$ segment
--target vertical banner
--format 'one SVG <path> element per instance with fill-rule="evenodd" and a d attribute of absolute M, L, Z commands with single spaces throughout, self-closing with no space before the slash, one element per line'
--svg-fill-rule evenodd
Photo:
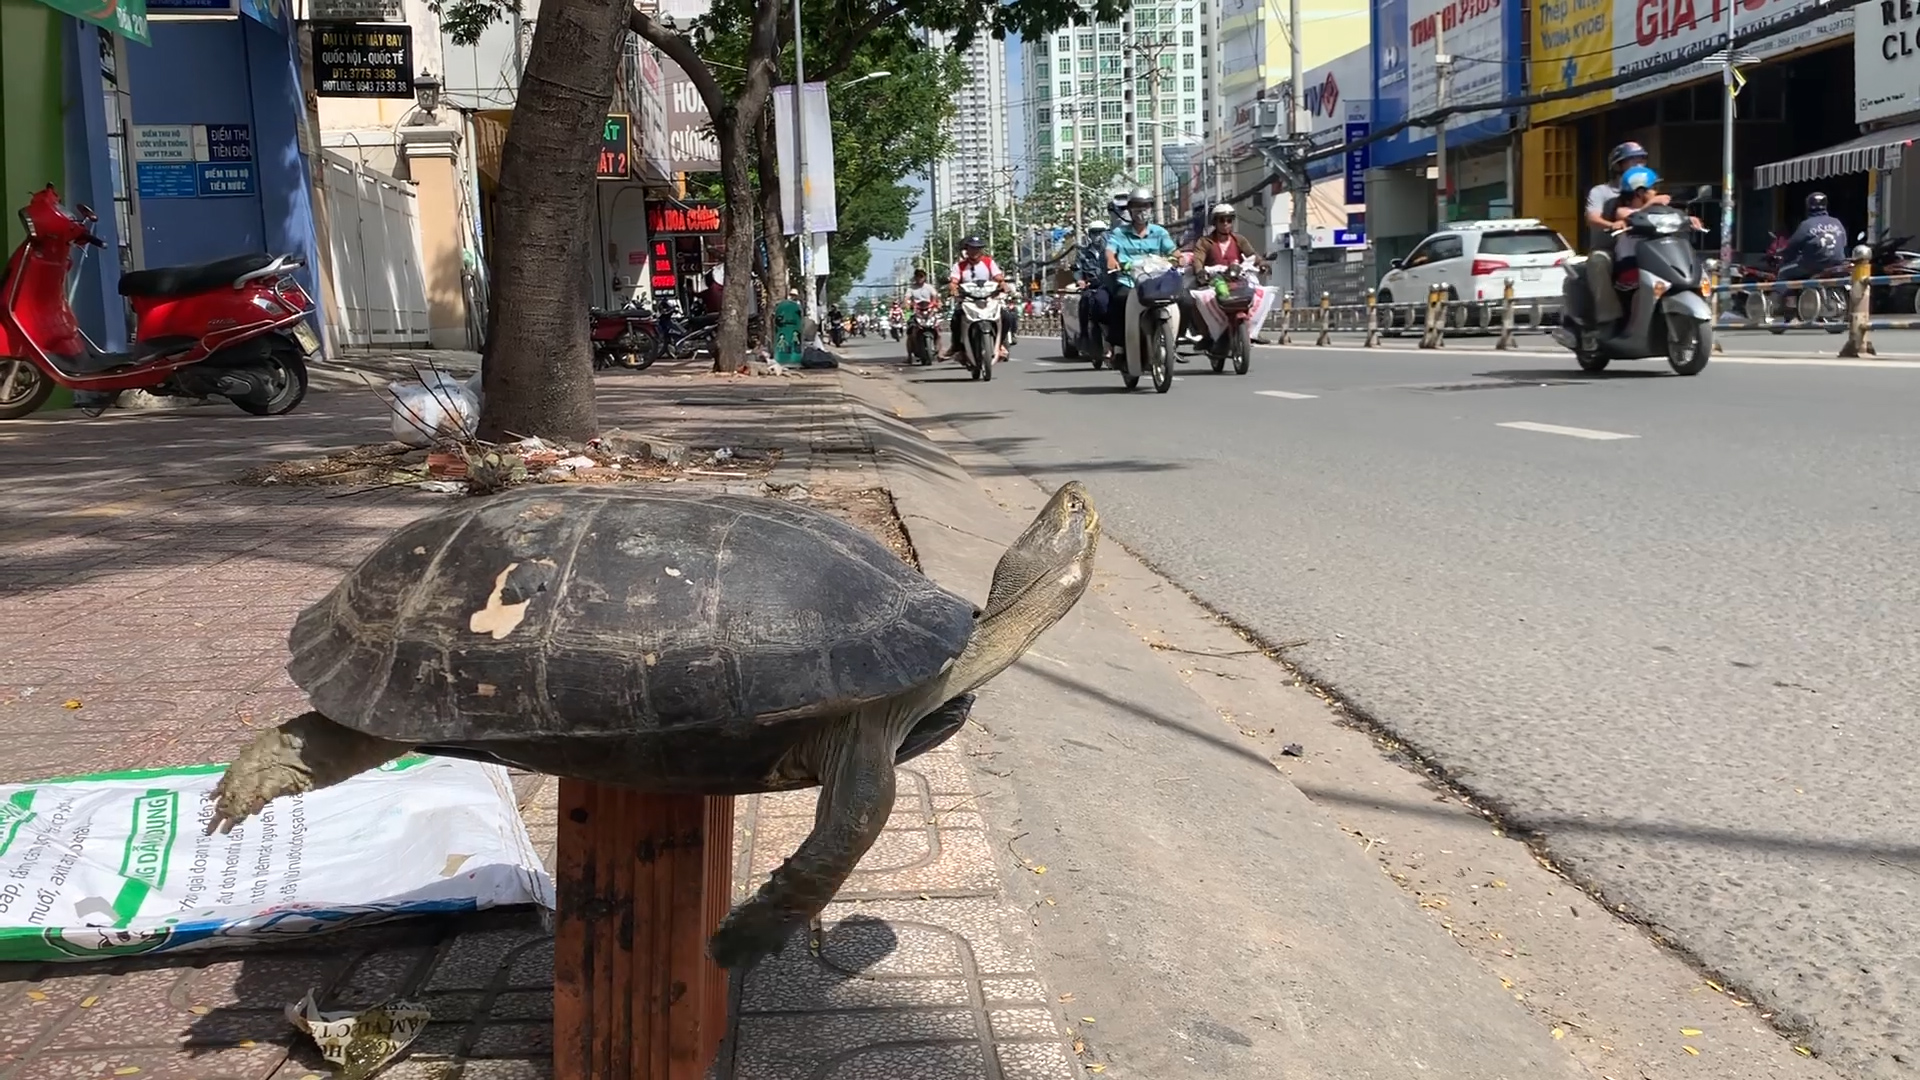
<path fill-rule="evenodd" d="M 1370 147 L 1362 146 L 1345 153 L 1345 203 L 1350 206 L 1364 204 L 1366 200 L 1365 174 L 1370 165 Z M 1367 137 L 1370 133 L 1370 124 L 1365 122 L 1350 122 L 1344 124 L 1345 141 L 1350 144 Z"/>
<path fill-rule="evenodd" d="M 832 133 L 825 83 L 807 83 L 802 98 L 802 115 L 807 169 L 803 181 L 809 230 L 813 232 L 837 232 L 837 216 Z M 796 235 L 799 223 L 795 211 L 793 178 L 796 174 L 792 85 L 774 88 L 775 136 L 778 153 L 783 230 L 786 235 Z"/>

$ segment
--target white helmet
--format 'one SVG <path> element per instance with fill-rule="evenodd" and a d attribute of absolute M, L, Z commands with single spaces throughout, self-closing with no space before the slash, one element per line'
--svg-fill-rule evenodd
<path fill-rule="evenodd" d="M 1228 217 L 1237 217 L 1236 209 L 1232 203 L 1227 202 L 1223 202 L 1213 206 L 1210 217 L 1213 219 L 1217 219 L 1223 216 Z"/>
<path fill-rule="evenodd" d="M 1106 231 L 1109 227 L 1109 223 L 1103 220 L 1097 219 L 1090 219 L 1087 224 L 1087 230 L 1091 232 Z"/>

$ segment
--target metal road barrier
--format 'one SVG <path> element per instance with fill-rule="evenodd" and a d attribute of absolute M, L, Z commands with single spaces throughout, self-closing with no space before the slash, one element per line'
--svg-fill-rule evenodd
<path fill-rule="evenodd" d="M 1514 350 L 1516 331 L 1543 332 L 1558 321 L 1558 301 L 1538 298 L 1521 301 L 1514 298 L 1512 282 L 1507 281 L 1500 301 L 1452 299 L 1450 286 L 1444 283 L 1431 287 L 1424 303 L 1408 302 L 1380 304 L 1374 289 L 1368 289 L 1363 303 L 1333 304 L 1329 293 L 1322 292 L 1316 305 L 1302 306 L 1291 293 L 1285 293 L 1264 329 L 1276 330 L 1279 345 L 1295 344 L 1294 333 L 1314 333 L 1313 346 L 1329 346 L 1335 332 L 1361 332 L 1363 347 L 1378 347 L 1383 335 L 1397 336 L 1403 327 L 1410 332 L 1420 323 L 1420 349 L 1441 348 L 1449 334 L 1459 335 L 1471 329 L 1497 335 L 1495 349 Z M 1478 321 L 1483 325 L 1469 329 L 1468 321 Z"/>
<path fill-rule="evenodd" d="M 1920 317 L 1874 317 L 1870 311 L 1874 287 L 1896 287 L 1920 283 L 1920 274 L 1872 275 L 1871 250 L 1863 246 L 1853 249 L 1849 275 L 1843 282 L 1835 279 L 1805 279 L 1787 282 L 1713 283 L 1710 296 L 1717 326 L 1732 329 L 1764 329 L 1777 334 L 1792 330 L 1818 330 L 1848 336 L 1837 355 L 1848 358 L 1877 356 L 1871 337 L 1873 330 L 1920 328 Z M 1776 318 L 1771 308 L 1773 295 L 1781 291 L 1797 293 L 1808 288 L 1816 288 L 1844 294 L 1845 316 L 1811 322 Z M 1726 316 L 1722 317 L 1722 297 L 1726 298 Z M 1747 298 L 1743 305 L 1735 305 L 1735 298 Z M 1739 316 L 1733 313 L 1736 306 L 1741 308 Z M 1716 339 L 1715 351 L 1722 351 Z"/>

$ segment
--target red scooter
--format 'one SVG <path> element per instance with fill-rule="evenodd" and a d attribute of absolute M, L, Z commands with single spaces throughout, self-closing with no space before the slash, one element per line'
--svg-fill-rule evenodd
<path fill-rule="evenodd" d="M 661 351 L 662 343 L 653 316 L 635 301 L 630 301 L 618 310 L 589 309 L 590 337 L 595 369 L 616 367 L 637 372 L 651 366 Z"/>
<path fill-rule="evenodd" d="M 305 320 L 314 303 L 291 274 L 305 262 L 297 256 L 242 255 L 205 264 L 134 271 L 119 278 L 118 293 L 131 299 L 138 325 L 132 350 L 122 353 L 100 351 L 78 327 L 69 299 L 74 248 L 105 247 L 89 229 L 98 217 L 83 204 L 69 211 L 49 184 L 18 213 L 28 237 L 11 256 L 0 284 L 0 420 L 23 417 L 39 409 L 57 386 L 111 394 L 135 388 L 166 396 L 226 396 L 244 411 L 260 416 L 285 414 L 298 406 L 308 387 L 306 358 L 319 350 L 318 336 Z"/>

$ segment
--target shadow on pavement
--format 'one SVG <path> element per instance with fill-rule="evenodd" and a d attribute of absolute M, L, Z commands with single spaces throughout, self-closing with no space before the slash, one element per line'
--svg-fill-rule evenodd
<path fill-rule="evenodd" d="M 1521 381 L 1542 381 L 1546 380 L 1565 381 L 1573 380 L 1596 381 L 1677 378 L 1670 370 L 1663 368 L 1613 369 L 1597 372 L 1589 372 L 1578 369 L 1556 368 L 1555 369 L 1487 371 L 1474 373 L 1474 377 Z"/>

